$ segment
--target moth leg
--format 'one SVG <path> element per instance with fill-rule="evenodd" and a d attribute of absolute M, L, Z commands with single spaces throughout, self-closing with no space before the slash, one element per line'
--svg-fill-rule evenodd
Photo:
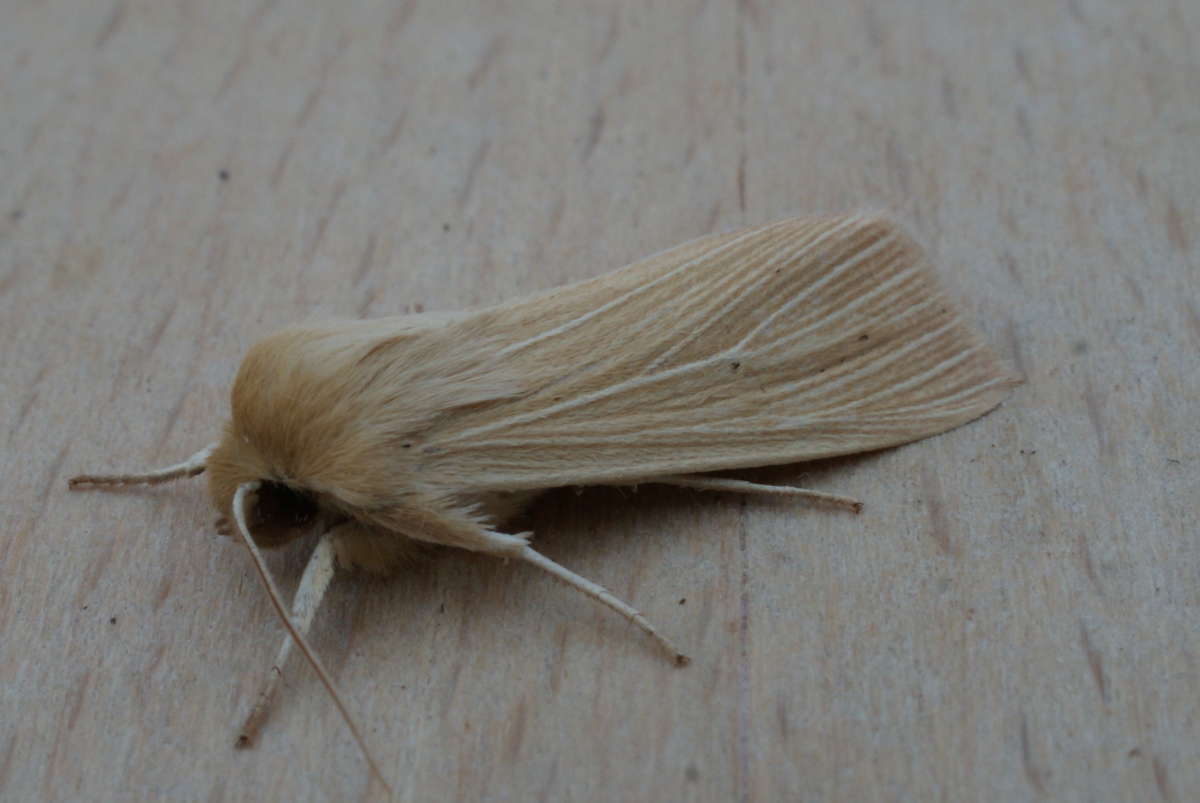
<path fill-rule="evenodd" d="M 681 666 L 689 663 L 690 659 L 680 651 L 672 642 L 662 635 L 635 609 L 612 594 L 602 586 L 579 575 L 554 562 L 530 547 L 527 545 L 510 556 L 519 558 L 550 574 L 561 581 L 614 610 L 636 625 L 655 640 L 669 653 L 676 664 Z"/>
<path fill-rule="evenodd" d="M 93 487 L 143 485 L 155 485 L 186 477 L 197 476 L 205 470 L 208 460 L 218 445 L 214 443 L 207 446 L 184 461 L 158 470 L 139 474 L 81 475 L 70 478 L 67 485 L 73 489 L 89 486 Z"/>
<path fill-rule="evenodd" d="M 237 533 L 248 552 L 255 570 L 273 607 L 292 639 L 307 659 L 342 716 L 364 756 L 373 774 L 378 777 L 387 792 L 389 799 L 393 799 L 392 790 L 368 746 L 357 723 L 349 711 L 331 676 L 316 652 L 312 648 L 304 634 L 285 609 L 279 592 L 264 559 L 249 530 L 245 515 L 247 497 L 262 487 L 259 479 L 239 484 L 233 498 L 232 511 Z M 328 540 L 327 534 L 320 540 Z"/>
<path fill-rule="evenodd" d="M 489 529 L 489 522 L 478 517 L 470 509 L 430 497 L 414 495 L 406 508 L 373 514 L 374 523 L 378 526 L 404 533 L 417 540 L 480 552 L 507 559 L 515 558 L 530 563 L 614 610 L 641 628 L 667 650 L 678 665 L 686 664 L 689 660 L 672 643 L 660 634 L 641 614 L 599 585 L 570 571 L 540 554 L 528 545 L 529 533 L 508 534 Z"/>
<path fill-rule="evenodd" d="M 761 484 L 737 479 L 702 476 L 679 475 L 653 478 L 645 481 L 645 484 L 659 484 L 711 491 L 735 493 L 753 493 L 799 497 L 820 504 L 834 507 L 856 513 L 861 513 L 863 503 L 850 497 L 790 486 Z"/>
<path fill-rule="evenodd" d="M 333 576 L 335 565 L 335 551 L 334 538 L 330 532 L 320 538 L 304 570 L 293 601 L 291 619 L 302 635 L 306 635 Z M 294 641 L 289 634 L 285 634 L 282 644 L 268 673 L 262 683 L 254 704 L 239 730 L 235 743 L 236 748 L 243 749 L 253 746 L 264 723 L 277 693 L 283 670 L 293 647 Z"/>

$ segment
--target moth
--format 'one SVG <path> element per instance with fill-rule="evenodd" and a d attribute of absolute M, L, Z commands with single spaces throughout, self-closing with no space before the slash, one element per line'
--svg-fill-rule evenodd
<path fill-rule="evenodd" d="M 984 415 L 1008 394 L 1019 378 L 961 318 L 913 241 L 883 217 L 861 215 L 790 220 L 693 241 L 594 279 L 480 310 L 298 326 L 270 336 L 248 351 L 231 390 L 231 416 L 219 441 L 180 464 L 146 474 L 75 477 L 71 487 L 156 483 L 206 473 L 220 531 L 242 537 L 292 638 L 311 660 L 345 716 L 345 708 L 304 636 L 336 563 L 376 573 L 393 572 L 424 545 L 450 546 L 530 563 L 627 617 L 682 663 L 683 655 L 630 605 L 535 551 L 528 532 L 506 532 L 505 525 L 541 491 L 559 486 L 665 484 L 711 491 L 788 494 L 857 511 L 854 499 L 797 488 L 758 484 L 713 473 L 887 448 L 940 433 Z M 288 616 L 256 549 L 276 548 L 310 532 L 322 534 Z M 249 741 L 264 715 L 292 641 L 287 639 L 242 735 Z"/>

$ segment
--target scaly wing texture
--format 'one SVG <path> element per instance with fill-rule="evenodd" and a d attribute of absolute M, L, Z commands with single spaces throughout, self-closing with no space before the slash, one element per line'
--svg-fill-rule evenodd
<path fill-rule="evenodd" d="M 525 393 L 463 409 L 434 423 L 420 438 L 421 480 L 449 492 L 528 489 L 562 485 L 634 481 L 656 476 L 794 462 L 892 446 L 939 433 L 974 419 L 996 406 L 1019 380 L 958 315 L 913 242 L 888 221 L 865 217 L 792 220 L 690 243 L 599 278 L 480 312 L 450 327 L 450 341 L 467 350 L 472 342 L 489 344 L 495 370 L 521 379 Z"/>

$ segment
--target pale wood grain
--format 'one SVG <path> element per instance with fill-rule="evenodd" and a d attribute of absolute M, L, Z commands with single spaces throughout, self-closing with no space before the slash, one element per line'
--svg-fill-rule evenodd
<path fill-rule="evenodd" d="M 1192 800 L 1200 783 L 1200 553 L 1196 536 L 1200 475 L 1200 395 L 1198 6 L 1177 0 L 968 3 L 620 2 L 84 3 L 6 3 L 0 34 L 0 314 L 4 348 L 0 468 L 0 796 L 4 799 L 347 800 L 371 795 L 365 765 L 314 676 L 296 667 L 256 751 L 233 752 L 231 736 L 276 648 L 281 631 L 240 549 L 213 534 L 202 482 L 113 495 L 66 493 L 69 473 L 175 462 L 214 439 L 238 357 L 255 338 L 296 319 L 465 307 L 589 276 L 700 234 L 795 215 L 865 208 L 895 210 L 994 343 L 1020 364 L 1029 382 L 997 412 L 964 429 L 898 450 L 772 473 L 868 502 L 861 516 L 667 489 L 554 493 L 530 515 L 546 554 L 631 600 L 694 656 L 691 668 L 674 670 L 630 626 L 524 567 L 447 552 L 391 584 L 339 576 L 312 634 L 406 800 Z M 304 556 L 299 549 L 271 561 L 285 587 L 294 588 Z"/>

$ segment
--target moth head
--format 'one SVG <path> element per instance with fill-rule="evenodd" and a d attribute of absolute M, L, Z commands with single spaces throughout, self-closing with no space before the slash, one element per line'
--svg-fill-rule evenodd
<path fill-rule="evenodd" d="M 207 464 L 210 495 L 220 515 L 216 530 L 222 534 L 230 534 L 234 519 L 233 503 L 239 487 L 253 485 L 245 495 L 243 513 L 249 533 L 260 548 L 276 548 L 313 531 L 324 523 L 326 517 L 318 494 L 279 475 L 252 445 L 227 435 L 212 454 Z"/>

